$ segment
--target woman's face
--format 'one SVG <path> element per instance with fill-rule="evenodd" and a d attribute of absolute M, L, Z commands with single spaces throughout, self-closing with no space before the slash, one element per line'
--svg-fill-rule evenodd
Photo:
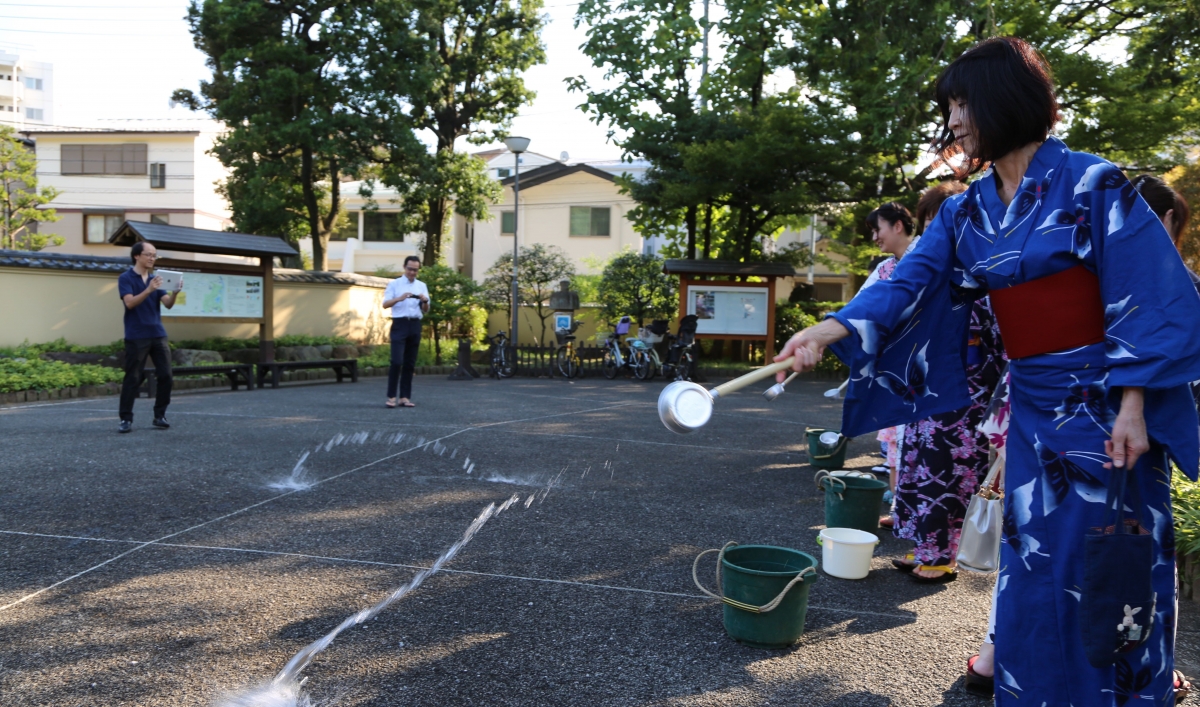
<path fill-rule="evenodd" d="M 872 234 L 875 244 L 884 252 L 899 258 L 904 254 L 911 242 L 911 237 L 906 233 L 902 222 L 898 220 L 890 224 L 887 219 L 882 217 L 878 220 L 878 227 L 872 229 Z"/>
<path fill-rule="evenodd" d="M 1181 250 L 1182 241 L 1181 234 L 1176 234 L 1175 214 L 1174 209 L 1168 209 L 1160 219 L 1165 229 L 1176 246 L 1177 250 Z"/>
<path fill-rule="evenodd" d="M 958 143 L 968 157 L 974 156 L 977 145 L 975 141 L 973 127 L 967 107 L 966 101 L 960 98 L 951 98 L 950 105 L 950 116 L 948 122 L 949 129 L 953 132 Z"/>

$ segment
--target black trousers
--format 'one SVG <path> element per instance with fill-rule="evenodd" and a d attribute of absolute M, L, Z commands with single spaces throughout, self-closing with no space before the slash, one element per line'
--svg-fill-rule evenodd
<path fill-rule="evenodd" d="M 154 418 L 163 417 L 170 402 L 173 379 L 171 369 L 171 357 L 167 337 L 140 339 L 126 339 L 124 368 L 125 372 L 119 406 L 120 420 L 133 421 L 133 406 L 141 383 L 144 363 L 148 355 L 154 365 L 157 382 L 157 393 L 154 409 Z"/>
<path fill-rule="evenodd" d="M 387 398 L 397 397 L 397 386 L 399 383 L 399 398 L 411 398 L 413 376 L 421 338 L 421 319 L 394 318 L 390 334 L 391 350 L 388 377 Z"/>

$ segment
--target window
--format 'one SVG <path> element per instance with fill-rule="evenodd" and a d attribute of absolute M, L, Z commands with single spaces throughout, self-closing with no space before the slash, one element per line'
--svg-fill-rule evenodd
<path fill-rule="evenodd" d="M 502 179 L 511 176 L 512 170 L 508 168 L 497 168 L 497 178 Z"/>
<path fill-rule="evenodd" d="M 501 211 L 501 235 L 513 235 L 515 232 L 515 224 L 516 220 L 514 211 Z"/>
<path fill-rule="evenodd" d="M 151 214 L 150 219 L 150 223 L 155 224 L 165 225 L 169 225 L 169 214 Z"/>
<path fill-rule="evenodd" d="M 40 78 L 24 77 L 24 84 L 26 88 L 34 90 L 43 90 L 43 79 Z"/>
<path fill-rule="evenodd" d="M 150 163 L 150 188 L 165 188 L 166 184 L 166 163 Z"/>
<path fill-rule="evenodd" d="M 401 229 L 401 215 L 396 212 L 363 212 L 363 241 L 382 241 L 403 242 L 404 234 Z"/>
<path fill-rule="evenodd" d="M 345 218 L 335 230 L 330 234 L 330 241 L 345 241 L 350 238 L 358 238 L 358 221 L 360 212 L 356 211 L 348 211 Z"/>
<path fill-rule="evenodd" d="M 123 175 L 145 175 L 147 171 L 147 144 L 76 145 L 64 144 L 61 149 L 60 174 L 100 174 Z"/>
<path fill-rule="evenodd" d="M 570 211 L 570 236 L 610 236 L 610 207 L 596 208 L 571 206 Z"/>
<path fill-rule="evenodd" d="M 85 242 L 91 244 L 99 244 L 106 243 L 109 238 L 125 220 L 123 214 L 85 214 Z"/>
<path fill-rule="evenodd" d="M 44 113 L 43 109 L 37 108 L 27 108 L 25 112 L 26 112 L 26 117 L 31 120 L 44 121 Z"/>

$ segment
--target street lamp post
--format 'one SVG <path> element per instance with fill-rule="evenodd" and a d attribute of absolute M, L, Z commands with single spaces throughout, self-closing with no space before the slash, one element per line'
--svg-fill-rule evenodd
<path fill-rule="evenodd" d="M 513 136 L 504 140 L 507 147 L 514 155 L 514 203 L 512 283 L 511 299 L 512 303 L 510 341 L 515 356 L 518 339 L 518 319 L 519 311 L 518 278 L 519 188 L 519 177 L 520 155 L 527 150 L 530 142 L 530 138 L 518 137 Z"/>

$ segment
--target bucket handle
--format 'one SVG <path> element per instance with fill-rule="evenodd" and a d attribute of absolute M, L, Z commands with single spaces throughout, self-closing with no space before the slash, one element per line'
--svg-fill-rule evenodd
<path fill-rule="evenodd" d="M 824 491 L 834 491 L 840 500 L 844 501 L 843 493 L 846 489 L 847 485 L 844 480 L 831 474 L 826 470 L 818 470 L 814 476 L 814 480 L 818 489 Z M 835 483 L 841 484 L 841 488 L 836 490 L 834 488 Z M 824 482 L 828 479 L 828 487 Z"/>
<path fill-rule="evenodd" d="M 728 548 L 739 545 L 736 541 L 730 541 L 721 548 L 705 550 L 698 555 L 693 564 L 693 579 L 696 586 L 706 595 L 738 609 L 753 613 L 768 613 L 778 607 L 792 587 L 803 582 L 807 575 L 816 575 L 816 569 L 810 566 L 800 571 L 773 600 L 761 606 L 750 605 L 724 596 L 721 578 L 721 570 L 724 554 Z M 700 581 L 698 575 L 699 563 L 704 556 L 714 552 L 719 553 L 716 566 L 717 593 L 710 592 Z"/>

